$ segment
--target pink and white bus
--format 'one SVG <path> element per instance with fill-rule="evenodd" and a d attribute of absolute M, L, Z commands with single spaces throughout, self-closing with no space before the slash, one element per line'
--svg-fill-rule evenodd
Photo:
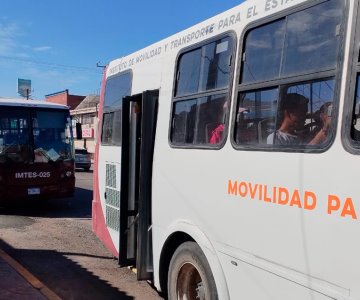
<path fill-rule="evenodd" d="M 73 142 L 69 107 L 41 101 L 0 98 L 0 202 L 7 202 L 22 199 L 30 200 L 36 198 L 68 197 L 73 195 L 75 187 Z"/>
<path fill-rule="evenodd" d="M 121 266 L 132 265 L 136 267 L 138 280 L 149 280 L 170 299 L 285 299 L 312 300 L 335 299 L 360 300 L 360 189 L 356 186 L 360 149 L 360 0 L 251 0 L 243 3 L 214 17 L 138 51 L 110 62 L 104 75 L 100 104 L 94 175 L 93 230 L 113 254 L 118 257 Z"/>

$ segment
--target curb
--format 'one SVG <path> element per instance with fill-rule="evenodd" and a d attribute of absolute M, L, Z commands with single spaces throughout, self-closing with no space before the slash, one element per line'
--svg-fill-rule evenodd
<path fill-rule="evenodd" d="M 62 299 L 51 290 L 47 287 L 39 280 L 32 274 L 19 263 L 10 256 L 4 251 L 0 248 L 0 257 L 7 263 L 17 272 L 32 286 L 36 289 L 48 299 L 51 300 L 60 300 Z"/>

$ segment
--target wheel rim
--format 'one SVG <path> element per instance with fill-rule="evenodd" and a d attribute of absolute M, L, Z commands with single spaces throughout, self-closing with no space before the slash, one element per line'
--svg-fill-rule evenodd
<path fill-rule="evenodd" d="M 188 300 L 205 300 L 205 291 L 202 279 L 198 270 L 193 264 L 189 263 L 184 263 L 179 270 L 178 276 L 176 284 L 176 289 L 177 299 Z"/>

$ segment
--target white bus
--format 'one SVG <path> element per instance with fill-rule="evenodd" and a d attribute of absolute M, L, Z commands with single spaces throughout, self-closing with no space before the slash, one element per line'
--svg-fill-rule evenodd
<path fill-rule="evenodd" d="M 99 133 L 95 159 L 93 213 L 93 230 L 119 260 L 120 265 L 136 265 L 138 279 L 148 279 L 170 299 L 353 299 L 360 300 L 360 194 L 356 181 L 360 150 L 360 50 L 359 0 L 256 0 L 249 1 L 141 50 L 110 62 L 104 76 L 99 114 Z"/>

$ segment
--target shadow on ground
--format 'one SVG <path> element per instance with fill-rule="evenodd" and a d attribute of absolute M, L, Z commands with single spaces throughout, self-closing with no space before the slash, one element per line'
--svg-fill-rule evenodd
<path fill-rule="evenodd" d="M 56 251 L 50 250 L 15 249 L 0 239 L 0 248 L 2 249 L 26 268 L 36 277 L 59 296 L 63 299 L 85 299 L 89 300 L 108 299 L 135 299 L 131 296 L 113 287 L 107 282 L 94 275 L 70 259 L 72 255 L 88 257 L 96 257 L 87 254 L 67 253 L 61 253 Z M 108 260 L 112 258 L 106 257 L 100 257 L 101 259 Z"/>
<path fill-rule="evenodd" d="M 93 195 L 92 190 L 85 189 L 76 187 L 75 194 L 72 198 L 63 198 L 44 200 L 31 200 L 31 202 L 27 199 L 13 203 L 4 203 L 0 204 L 0 215 L 17 215 L 33 217 L 43 217 L 66 218 L 91 218 L 92 201 Z"/>

